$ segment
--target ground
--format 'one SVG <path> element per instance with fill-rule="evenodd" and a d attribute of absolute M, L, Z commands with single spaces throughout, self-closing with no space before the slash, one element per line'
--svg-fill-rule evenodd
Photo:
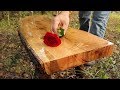
<path fill-rule="evenodd" d="M 26 10 L 26 12 L 22 12 L 21 11 L 20 16 L 16 16 L 8 18 L 3 18 L 0 22 L 0 78 L 3 79 L 37 79 L 41 78 L 39 72 L 36 72 L 35 65 L 30 59 L 30 58 L 24 47 L 21 42 L 19 37 L 17 31 L 19 28 L 19 19 L 27 15 L 31 15 Z M 74 74 L 74 68 L 60 72 L 55 73 L 52 75 L 51 76 L 52 79 L 82 79 L 115 79 L 120 78 L 120 24 L 119 26 L 120 20 L 120 14 L 118 11 L 117 13 L 113 12 L 111 12 L 106 31 L 105 39 L 106 39 L 112 42 L 116 45 L 116 49 L 113 54 L 113 55 L 109 57 L 103 58 L 97 61 L 95 65 L 91 66 L 83 66 L 85 65 L 80 66 L 81 68 L 80 74 L 84 75 L 82 76 L 84 77 L 75 77 Z M 79 12 L 74 12 L 71 14 L 70 21 L 70 26 L 74 28 L 79 28 L 78 14 L 77 13 Z M 52 16 L 52 12 L 48 12 L 44 14 L 46 14 L 50 17 Z M 39 13 L 35 13 L 36 14 L 41 14 Z M 32 13 L 33 16 L 34 13 L 33 13 Z"/>

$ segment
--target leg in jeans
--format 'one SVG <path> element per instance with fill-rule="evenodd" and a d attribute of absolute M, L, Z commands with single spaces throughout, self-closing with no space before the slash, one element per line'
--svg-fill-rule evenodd
<path fill-rule="evenodd" d="M 89 23 L 90 21 L 91 11 L 80 11 L 79 14 L 79 18 L 80 26 L 80 30 L 82 30 L 88 32 L 89 28 L 90 28 Z M 75 68 L 76 72 L 75 70 L 76 74 L 76 75 L 80 75 L 80 70 L 82 69 L 78 66 L 76 67 Z"/>
<path fill-rule="evenodd" d="M 94 11 L 93 14 L 92 20 L 92 24 L 90 28 L 90 33 L 91 33 L 98 36 L 102 38 L 104 38 L 106 28 L 109 16 L 110 12 L 111 11 Z"/>
<path fill-rule="evenodd" d="M 92 24 L 90 28 L 90 34 L 91 33 L 98 36 L 102 38 L 104 37 L 107 24 L 110 12 L 111 11 L 94 11 L 93 14 L 92 20 Z M 81 11 L 79 14 L 80 19 L 79 17 L 80 23 L 80 29 L 86 31 L 88 31 L 89 30 L 89 26 L 90 16 L 91 12 L 89 11 L 90 12 L 85 11 Z M 77 67 L 75 67 L 76 73 L 76 74 L 80 72 L 77 71 L 81 69 L 80 68 L 79 66 Z M 96 62 L 90 62 L 85 65 L 92 65 Z"/>
<path fill-rule="evenodd" d="M 89 23 L 90 19 L 91 11 L 80 11 L 79 14 L 79 18 L 80 26 L 80 30 L 83 30 L 88 32 L 89 28 Z"/>
<path fill-rule="evenodd" d="M 89 32 L 93 34 L 102 38 L 104 38 L 105 33 L 108 20 L 110 12 L 111 11 L 94 11 L 93 14 L 92 20 L 92 24 L 90 28 L 90 31 Z M 85 64 L 85 65 L 89 66 L 90 65 L 94 65 L 95 63 L 95 61 L 92 61 Z"/>

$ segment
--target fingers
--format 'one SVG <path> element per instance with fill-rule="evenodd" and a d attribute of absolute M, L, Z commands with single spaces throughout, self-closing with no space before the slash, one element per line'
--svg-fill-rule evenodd
<path fill-rule="evenodd" d="M 64 34 L 65 34 L 68 28 L 68 25 L 70 24 L 63 24 L 62 28 L 64 29 Z"/>
<path fill-rule="evenodd" d="M 64 36 L 68 28 L 69 24 L 69 18 L 66 18 L 66 20 L 62 22 L 64 23 L 62 27 L 65 31 L 64 32 Z"/>
<path fill-rule="evenodd" d="M 65 30 L 64 33 L 65 35 L 67 28 L 68 30 L 69 21 L 69 17 L 64 15 L 59 15 L 55 17 L 54 18 L 52 21 L 51 32 L 57 34 L 58 36 L 58 31 L 57 31 L 60 27 L 64 29 Z"/>
<path fill-rule="evenodd" d="M 57 34 L 58 35 L 57 31 L 59 24 L 59 20 L 56 18 L 54 18 L 52 22 L 51 31 L 53 33 Z"/>

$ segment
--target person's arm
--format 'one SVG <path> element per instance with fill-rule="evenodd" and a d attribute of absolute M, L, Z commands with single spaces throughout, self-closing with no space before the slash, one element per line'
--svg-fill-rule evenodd
<path fill-rule="evenodd" d="M 56 34 L 58 34 L 57 31 L 58 28 L 60 27 L 64 29 L 65 30 L 64 33 L 65 35 L 67 28 L 68 30 L 69 22 L 69 11 L 62 11 L 61 13 L 54 17 L 52 22 L 51 31 Z"/>

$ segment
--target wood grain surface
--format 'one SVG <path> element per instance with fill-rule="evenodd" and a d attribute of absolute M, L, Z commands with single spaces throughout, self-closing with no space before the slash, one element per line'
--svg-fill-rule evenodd
<path fill-rule="evenodd" d="M 73 67 L 78 66 L 87 62 L 98 59 L 104 57 L 110 56 L 112 53 L 114 49 L 114 45 L 113 43 L 96 36 L 87 32 L 69 27 L 64 37 L 61 38 L 62 44 L 57 47 L 50 47 L 44 44 L 43 39 L 44 36 L 47 31 L 50 31 L 51 27 L 51 18 L 50 20 L 47 16 L 37 15 L 35 16 L 29 16 L 24 18 L 20 20 L 20 29 L 19 31 L 23 39 L 26 43 L 28 48 L 30 49 L 41 65 L 45 72 L 49 75 L 54 73 L 55 72 L 62 71 Z"/>

